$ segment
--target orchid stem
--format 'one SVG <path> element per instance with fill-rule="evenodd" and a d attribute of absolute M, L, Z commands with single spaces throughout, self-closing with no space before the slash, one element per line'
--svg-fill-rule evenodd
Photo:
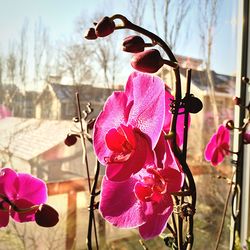
<path fill-rule="evenodd" d="M 230 184 L 228 192 L 225 203 L 223 211 L 222 219 L 219 230 L 216 242 L 215 250 L 217 250 L 219 246 L 219 244 L 221 237 L 222 233 L 225 220 L 228 204 L 232 189 L 233 181 L 235 174 L 235 169 L 230 180 Z"/>
<path fill-rule="evenodd" d="M 80 103 L 79 93 L 77 91 L 76 93 L 76 98 L 77 110 L 80 126 L 80 135 L 82 147 L 83 153 L 83 159 L 85 162 L 87 175 L 88 183 L 89 192 L 91 192 L 91 187 L 90 176 L 88 163 L 88 159 L 86 149 L 86 144 L 84 136 L 84 132 L 85 132 L 83 128 L 82 119 L 82 115 Z"/>
<path fill-rule="evenodd" d="M 88 250 L 92 250 L 92 224 L 93 222 L 95 238 L 96 245 L 96 249 L 98 250 L 99 248 L 98 242 L 97 235 L 96 225 L 94 212 L 95 208 L 95 204 L 96 190 L 98 182 L 99 175 L 100 169 L 100 164 L 98 160 L 97 161 L 94 179 L 91 189 L 90 203 L 89 208 L 89 215 L 88 232 L 86 241 L 88 248 Z"/>

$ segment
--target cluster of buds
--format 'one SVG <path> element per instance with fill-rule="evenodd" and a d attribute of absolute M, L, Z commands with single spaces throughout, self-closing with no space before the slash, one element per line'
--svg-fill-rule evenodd
<path fill-rule="evenodd" d="M 129 36 L 124 39 L 122 46 L 124 52 L 134 53 L 131 62 L 131 66 L 135 69 L 142 72 L 150 73 L 154 73 L 158 71 L 163 65 L 167 65 L 173 68 L 177 68 L 178 64 L 175 62 L 162 58 L 162 57 L 159 51 L 160 50 L 152 49 L 145 50 L 146 47 L 152 47 L 157 44 L 153 41 L 150 43 L 146 43 L 142 37 L 137 35 Z M 100 37 L 105 37 L 113 33 L 115 29 L 121 28 L 115 24 L 114 20 L 116 16 L 111 17 L 107 17 L 102 18 L 98 23 L 94 23 L 95 27 L 90 28 L 85 32 L 84 37 L 89 40 L 94 40 Z"/>

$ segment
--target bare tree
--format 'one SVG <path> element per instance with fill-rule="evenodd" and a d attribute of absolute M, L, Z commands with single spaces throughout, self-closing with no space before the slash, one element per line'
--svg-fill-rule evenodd
<path fill-rule="evenodd" d="M 19 80 L 22 90 L 22 107 L 21 112 L 22 110 L 22 116 L 25 117 L 26 115 L 26 94 L 27 74 L 27 68 L 28 48 L 28 22 L 29 21 L 25 20 L 22 27 L 20 34 L 20 40 L 18 46 L 18 71 Z"/>
<path fill-rule="evenodd" d="M 3 70 L 4 65 L 2 64 L 4 64 L 2 55 L 0 55 L 0 86 L 2 86 L 3 82 L 3 74 L 4 68 Z"/>
<path fill-rule="evenodd" d="M 201 48 L 204 54 L 205 64 L 206 69 L 207 73 L 208 82 L 210 93 L 210 100 L 214 115 L 214 122 L 216 127 L 218 127 L 219 121 L 218 107 L 217 107 L 215 95 L 215 84 L 212 73 L 211 72 L 211 59 L 214 37 L 214 31 L 216 27 L 217 23 L 219 6 L 220 0 L 199 0 L 199 21 L 198 19 L 200 34 Z"/>
<path fill-rule="evenodd" d="M 165 41 L 169 44 L 170 48 L 174 50 L 177 44 L 177 39 L 180 40 L 180 32 L 183 25 L 184 21 L 188 14 L 190 6 L 190 1 L 188 0 L 163 0 L 157 1 L 153 0 L 151 1 L 152 5 L 152 12 L 154 24 L 154 28 L 156 32 L 156 33 L 160 34 L 161 31 L 160 31 L 158 27 L 162 26 L 163 28 L 162 33 L 163 31 L 163 37 Z M 161 22 L 160 24 L 158 23 Z"/>
<path fill-rule="evenodd" d="M 132 22 L 137 24 L 138 25 L 142 25 L 145 12 L 146 2 L 145 0 L 129 0 L 128 5 L 129 11 L 131 18 L 131 20 Z"/>
<path fill-rule="evenodd" d="M 39 19 L 36 24 L 35 26 L 34 35 L 34 82 L 35 84 L 42 79 L 46 79 L 44 78 L 48 77 L 43 75 L 48 63 L 48 58 L 49 41 L 49 37 L 48 30 L 43 25 L 41 19 Z"/>
<path fill-rule="evenodd" d="M 91 56 L 89 55 L 93 52 L 85 45 L 87 44 L 72 44 L 68 46 L 67 46 L 63 53 L 63 59 L 62 68 L 69 73 L 72 79 L 74 85 L 78 85 L 91 80 L 92 76 L 92 69 L 90 61 Z"/>
<path fill-rule="evenodd" d="M 20 34 L 20 40 L 18 48 L 19 56 L 18 60 L 19 74 L 20 82 L 25 92 L 26 86 L 27 68 L 28 47 L 27 45 L 28 43 L 28 22 L 29 21 L 25 20 Z"/>
<path fill-rule="evenodd" d="M 3 93 L 3 75 L 4 67 L 3 69 L 4 65 L 3 58 L 1 54 L 0 55 L 0 103 L 4 102 L 3 101 L 3 96 L 4 98 Z"/>
<path fill-rule="evenodd" d="M 15 51 L 15 48 L 13 44 L 11 44 L 10 46 L 9 44 L 9 49 L 6 61 L 7 65 L 7 73 L 8 81 L 10 84 L 14 84 L 15 82 L 17 66 L 17 59 Z"/>

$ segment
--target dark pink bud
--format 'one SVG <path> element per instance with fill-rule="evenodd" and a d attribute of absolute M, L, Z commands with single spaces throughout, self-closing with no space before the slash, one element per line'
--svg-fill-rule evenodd
<path fill-rule="evenodd" d="M 223 123 L 225 127 L 229 130 L 233 130 L 234 128 L 234 121 L 232 120 L 225 120 Z"/>
<path fill-rule="evenodd" d="M 189 98 L 185 98 L 185 107 L 188 112 L 193 113 L 197 113 L 202 110 L 203 106 L 203 105 L 200 99 L 196 97 L 192 96 L 187 97 Z"/>
<path fill-rule="evenodd" d="M 115 29 L 115 24 L 113 20 L 112 20 L 108 17 L 104 17 L 103 19 L 98 22 L 95 28 L 95 32 L 98 38 L 99 37 L 104 37 L 110 35 Z"/>
<path fill-rule="evenodd" d="M 84 34 L 84 37 L 89 40 L 93 40 L 97 39 L 97 34 L 96 36 L 95 29 L 93 28 L 88 29 Z"/>
<path fill-rule="evenodd" d="M 142 37 L 138 36 L 129 36 L 125 38 L 123 44 L 123 51 L 129 52 L 136 53 L 144 51 L 145 45 L 145 43 Z"/>
<path fill-rule="evenodd" d="M 234 96 L 233 99 L 234 104 L 236 105 L 240 105 L 241 103 L 241 98 L 240 98 L 236 96 Z"/>
<path fill-rule="evenodd" d="M 250 144 L 250 130 L 246 130 L 245 132 L 244 130 L 243 137 L 243 142 L 246 144 Z"/>
<path fill-rule="evenodd" d="M 57 211 L 52 207 L 46 204 L 43 204 L 37 211 L 35 215 L 35 220 L 37 224 L 43 227 L 52 227 L 56 225 L 58 223 L 59 219 L 59 215 Z"/>
<path fill-rule="evenodd" d="M 154 49 L 150 49 L 139 53 L 136 53 L 132 58 L 131 63 L 132 67 L 139 71 L 144 72 L 150 73 L 154 73 L 156 72 L 163 66 L 164 62 L 164 61 L 160 54 L 158 50 Z"/>
<path fill-rule="evenodd" d="M 75 144 L 77 140 L 77 137 L 76 136 L 72 134 L 68 134 L 65 140 L 64 139 L 64 143 L 68 146 L 71 146 Z"/>

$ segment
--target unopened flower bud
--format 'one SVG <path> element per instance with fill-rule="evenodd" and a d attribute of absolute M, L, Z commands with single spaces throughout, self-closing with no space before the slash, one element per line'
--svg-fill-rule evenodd
<path fill-rule="evenodd" d="M 225 127 L 229 130 L 233 130 L 234 128 L 234 121 L 232 120 L 225 120 L 223 123 Z"/>
<path fill-rule="evenodd" d="M 95 28 L 95 32 L 98 38 L 99 37 L 104 37 L 110 35 L 115 29 L 115 24 L 113 20 L 106 16 L 107 17 L 105 17 L 97 23 L 97 24 Z"/>
<path fill-rule="evenodd" d="M 77 139 L 77 137 L 76 136 L 72 134 L 68 134 L 65 140 L 64 141 L 65 145 L 70 146 L 74 145 L 76 143 Z"/>
<path fill-rule="evenodd" d="M 97 34 L 96 36 L 95 29 L 93 28 L 88 29 L 84 34 L 84 37 L 89 40 L 93 40 L 97 39 Z"/>
<path fill-rule="evenodd" d="M 189 97 L 185 99 L 185 107 L 188 112 L 193 113 L 198 113 L 201 109 L 202 111 L 203 105 L 200 99 L 196 97 L 192 96 L 189 96 Z"/>
<path fill-rule="evenodd" d="M 236 96 L 234 96 L 233 99 L 234 104 L 236 105 L 240 105 L 241 103 L 241 98 L 240 98 Z"/>
<path fill-rule="evenodd" d="M 43 204 L 37 211 L 35 215 L 35 220 L 37 224 L 43 227 L 52 227 L 56 225 L 58 223 L 59 219 L 59 215 L 57 211 L 52 207 L 46 204 Z"/>
<path fill-rule="evenodd" d="M 250 144 L 250 124 L 249 122 L 246 129 L 243 133 L 243 142 L 246 144 Z"/>
<path fill-rule="evenodd" d="M 157 72 L 164 64 L 164 61 L 162 57 L 161 56 L 159 51 L 155 49 L 151 49 L 138 53 L 136 53 L 132 58 L 131 62 L 131 66 L 135 69 L 142 72 L 153 73 Z"/>
<path fill-rule="evenodd" d="M 125 38 L 123 44 L 123 51 L 134 53 L 136 53 L 144 51 L 145 45 L 145 43 L 142 37 L 138 36 L 129 36 Z"/>

